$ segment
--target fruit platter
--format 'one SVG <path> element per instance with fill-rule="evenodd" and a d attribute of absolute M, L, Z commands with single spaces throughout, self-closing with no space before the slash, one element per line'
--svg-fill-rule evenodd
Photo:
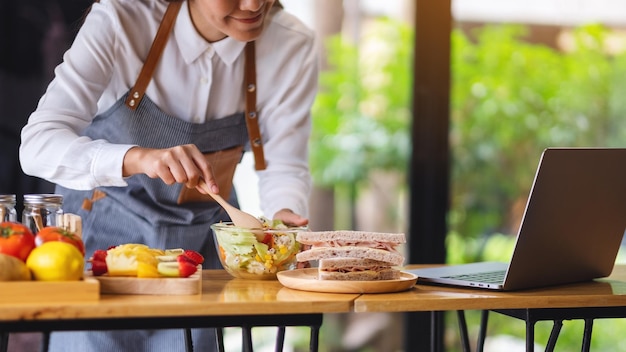
<path fill-rule="evenodd" d="M 100 282 L 100 293 L 115 294 L 168 295 L 193 295 L 201 293 L 202 283 L 202 265 L 204 258 L 197 252 L 180 248 L 163 250 L 149 247 L 142 244 L 129 243 L 112 247 L 106 250 L 96 250 L 89 260 L 92 269 L 86 273 L 86 277 L 93 278 Z"/>
<path fill-rule="evenodd" d="M 53 302 L 71 301 L 76 302 L 95 301 L 99 299 L 101 293 L 120 294 L 186 295 L 200 294 L 202 286 L 202 265 L 204 258 L 196 251 L 181 249 L 154 249 L 142 244 L 123 244 L 106 249 L 96 250 L 90 258 L 86 258 L 84 244 L 82 240 L 82 226 L 80 217 L 73 214 L 64 214 L 64 219 L 59 226 L 40 227 L 34 234 L 27 226 L 17 222 L 0 222 L 0 291 L 3 297 L 14 303 L 20 303 Z"/>

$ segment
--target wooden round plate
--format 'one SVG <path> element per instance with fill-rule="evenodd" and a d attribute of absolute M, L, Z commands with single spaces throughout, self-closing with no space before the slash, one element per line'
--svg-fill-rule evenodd
<path fill-rule="evenodd" d="M 383 293 L 398 292 L 407 290 L 414 286 L 417 280 L 417 276 L 407 272 L 401 272 L 401 278 L 392 280 L 360 281 L 318 280 L 318 268 L 307 268 L 305 269 L 300 269 L 278 272 L 277 277 L 280 283 L 289 288 L 298 290 L 329 293 Z"/>

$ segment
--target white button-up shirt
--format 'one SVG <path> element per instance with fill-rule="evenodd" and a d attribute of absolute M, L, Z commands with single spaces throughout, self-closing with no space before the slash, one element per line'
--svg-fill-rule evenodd
<path fill-rule="evenodd" d="M 65 53 L 63 63 L 56 68 L 55 76 L 23 131 L 20 158 L 23 169 L 28 174 L 40 177 L 68 188 L 84 190 L 102 186 L 127 186 L 121 172 L 124 155 L 132 145 L 111 144 L 105 140 L 94 140 L 79 136 L 96 115 L 103 113 L 124 95 L 135 83 L 167 5 L 165 1 L 103 0 L 94 4 L 71 48 Z M 308 140 L 310 133 L 310 111 L 317 89 L 318 66 L 313 32 L 286 11 L 274 11 L 262 35 L 256 42 L 257 106 L 268 169 L 258 172 L 261 209 L 269 217 L 282 208 L 288 208 L 307 217 L 310 180 L 308 165 Z M 146 92 L 147 96 L 165 112 L 190 122 L 199 123 L 244 111 L 244 43 L 228 38 L 211 44 L 202 38 L 193 26 L 186 2 L 181 8 L 170 36 Z"/>

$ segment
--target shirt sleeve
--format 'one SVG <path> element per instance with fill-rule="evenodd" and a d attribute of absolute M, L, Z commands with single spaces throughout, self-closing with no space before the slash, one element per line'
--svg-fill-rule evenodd
<path fill-rule="evenodd" d="M 31 114 L 27 124 L 22 130 L 20 152 L 20 162 L 25 173 L 42 178 L 66 187 L 76 189 L 90 189 L 100 186 L 126 186 L 122 175 L 122 164 L 125 153 L 132 145 L 115 145 L 102 140 L 94 140 L 81 136 L 81 131 L 90 124 L 98 109 L 98 102 L 110 79 L 115 61 L 116 51 L 116 35 L 119 31 L 119 24 L 109 2 L 94 3 L 71 48 L 65 53 L 63 61 L 55 70 L 55 77 L 40 100 L 36 111 Z"/>
<path fill-rule="evenodd" d="M 266 106 L 260 107 L 259 116 L 264 142 L 264 147 L 267 169 L 258 172 L 259 180 L 260 203 L 263 213 L 268 217 L 273 217 L 277 211 L 287 208 L 302 216 L 308 217 L 308 204 L 311 186 L 311 178 L 308 163 L 308 145 L 311 129 L 311 108 L 317 92 L 319 67 L 314 35 L 310 34 L 300 38 L 303 42 L 292 45 L 294 49 L 284 55 L 284 61 L 277 60 L 276 56 L 271 56 L 271 68 L 264 66 L 257 68 L 257 72 L 264 72 L 278 82 L 270 87 L 272 95 Z M 289 40 L 282 40 L 277 46 L 289 45 Z"/>

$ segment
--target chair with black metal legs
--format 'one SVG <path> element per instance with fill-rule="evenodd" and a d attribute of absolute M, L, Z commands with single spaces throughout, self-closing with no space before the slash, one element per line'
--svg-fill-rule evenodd
<path fill-rule="evenodd" d="M 244 320 L 250 324 L 241 324 L 241 316 L 239 322 L 233 321 L 232 325 L 227 321 L 220 327 L 215 328 L 217 347 L 218 352 L 225 352 L 224 341 L 224 334 L 223 329 L 226 327 L 240 327 L 242 335 L 242 351 L 249 352 L 253 352 L 252 327 L 277 327 L 275 347 L 275 351 L 282 351 L 284 347 L 284 343 L 286 326 L 305 326 L 310 328 L 310 333 L 309 352 L 317 352 L 319 348 L 319 334 L 323 318 L 322 314 L 291 314 L 289 315 L 255 316 L 246 316 Z M 191 329 L 187 328 L 185 331 L 185 343 L 187 352 L 193 352 L 193 342 L 191 334 Z"/>
<path fill-rule="evenodd" d="M 521 309 L 512 309 L 492 310 L 496 312 L 511 317 L 525 321 L 526 327 L 526 352 L 532 352 L 534 349 L 535 325 L 538 321 L 552 321 L 553 325 L 546 346 L 545 351 L 550 352 L 554 351 L 564 320 L 581 320 L 585 321 L 582 342 L 581 351 L 586 352 L 590 350 L 593 325 L 594 319 L 611 318 L 626 318 L 626 307 L 585 307 L 583 308 L 555 308 Z M 480 329 L 477 341 L 476 352 L 482 352 L 484 347 L 487 330 L 489 310 L 482 310 Z M 465 319 L 464 310 L 457 311 L 463 351 L 470 351 L 467 329 L 467 325 Z"/>

